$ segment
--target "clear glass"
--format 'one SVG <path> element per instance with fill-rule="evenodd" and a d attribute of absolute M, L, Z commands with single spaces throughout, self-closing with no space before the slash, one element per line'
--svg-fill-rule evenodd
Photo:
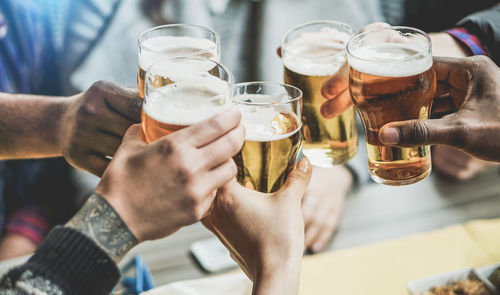
<path fill-rule="evenodd" d="M 354 106 L 348 109 L 335 118 L 327 118 L 322 115 L 321 108 L 326 101 L 321 92 L 322 85 L 331 75 L 335 74 L 346 61 L 345 46 L 353 35 L 353 30 L 349 25 L 334 21 L 316 21 L 301 25 L 292 29 L 283 37 L 281 46 L 282 50 L 282 58 L 284 65 L 284 81 L 301 89 L 304 95 L 303 124 L 303 133 L 304 139 L 303 152 L 313 165 L 323 167 L 329 167 L 349 161 L 357 153 L 358 139 Z"/>
<path fill-rule="evenodd" d="M 220 37 L 216 32 L 202 26 L 183 24 L 171 24 L 155 27 L 147 30 L 140 35 L 138 39 L 138 74 L 137 78 L 140 95 L 144 98 L 144 75 L 149 66 L 158 59 L 166 57 L 187 57 L 196 56 L 208 58 L 218 62 L 220 61 Z"/>
<path fill-rule="evenodd" d="M 366 32 L 355 37 L 347 45 L 348 60 L 350 68 L 349 89 L 357 110 L 364 126 L 370 174 L 373 180 L 379 183 L 390 185 L 405 185 L 417 182 L 428 176 L 431 171 L 431 160 L 430 147 L 426 146 L 414 148 L 400 148 L 382 145 L 378 137 L 380 128 L 389 122 L 417 119 L 428 119 L 436 89 L 436 78 L 433 66 L 431 44 L 429 36 L 423 31 L 407 27 L 392 27 L 379 30 Z"/>
<path fill-rule="evenodd" d="M 199 57 L 161 58 L 151 65 L 145 75 L 145 97 L 142 112 L 142 125 L 147 141 L 151 142 L 178 130 L 209 118 L 231 107 L 232 96 L 231 87 L 234 81 L 231 73 L 225 66 L 210 59 Z"/>
<path fill-rule="evenodd" d="M 275 192 L 283 185 L 288 175 L 293 168 L 297 158 L 302 142 L 301 127 L 302 91 L 294 86 L 279 83 L 259 82 L 238 83 L 232 87 L 233 105 L 242 112 L 242 122 L 246 130 L 246 138 L 243 148 L 234 158 L 238 169 L 237 180 L 243 186 L 265 193 Z"/>

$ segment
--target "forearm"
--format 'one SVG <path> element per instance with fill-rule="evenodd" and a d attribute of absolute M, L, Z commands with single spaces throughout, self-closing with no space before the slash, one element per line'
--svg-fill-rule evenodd
<path fill-rule="evenodd" d="M 61 126 L 61 120 L 64 113 L 68 106 L 68 99 L 64 97 L 55 97 L 28 95 L 20 94 L 14 95 L 12 94 L 0 93 L 0 159 L 33 158 L 53 157 L 62 155 L 60 132 Z"/>
<path fill-rule="evenodd" d="M 301 256 L 300 258 L 290 260 L 285 264 L 273 269 L 271 268 L 261 271 L 261 274 L 256 277 L 251 295 L 293 295 L 298 294 L 300 275 Z"/>

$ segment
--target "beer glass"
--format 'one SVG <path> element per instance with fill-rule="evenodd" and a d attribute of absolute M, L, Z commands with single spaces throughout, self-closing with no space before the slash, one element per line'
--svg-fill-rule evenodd
<path fill-rule="evenodd" d="M 242 149 L 234 158 L 238 170 L 237 179 L 241 185 L 265 193 L 275 192 L 283 185 L 287 176 L 293 168 L 302 143 L 301 126 L 302 93 L 300 89 L 290 85 L 265 82 L 236 83 L 232 88 L 233 96 L 233 105 L 242 112 L 242 123 L 246 130 L 246 138 Z"/>
<path fill-rule="evenodd" d="M 347 46 L 348 59 L 350 68 L 349 81 L 349 88 L 351 95 L 364 126 L 367 148 L 369 169 L 372 179 L 379 183 L 390 185 L 403 185 L 410 184 L 420 181 L 431 173 L 431 161 L 430 146 L 411 148 L 400 148 L 382 145 L 379 140 L 379 131 L 382 126 L 390 122 L 417 119 L 428 119 L 436 89 L 436 78 L 433 66 L 430 37 L 425 33 L 417 29 L 405 27 L 393 27 L 384 29 L 366 32 L 357 36 L 350 41 Z"/>
<path fill-rule="evenodd" d="M 178 130 L 209 118 L 231 107 L 231 87 L 233 83 L 233 76 L 226 67 L 210 59 L 197 57 L 160 58 L 150 66 L 145 75 L 145 97 L 141 116 L 143 129 L 148 143 Z"/>
<path fill-rule="evenodd" d="M 357 153 L 358 139 L 354 107 L 351 107 L 337 117 L 330 119 L 324 118 L 321 113 L 321 107 L 325 100 L 321 93 L 322 85 L 331 75 L 335 74 L 346 61 L 345 46 L 353 35 L 352 28 L 348 25 L 340 22 L 330 21 L 317 21 L 304 24 L 294 28 L 283 37 L 281 46 L 282 50 L 282 58 L 284 65 L 284 82 L 300 88 L 303 92 L 303 134 L 304 140 L 303 153 L 313 165 L 323 167 L 331 167 L 335 165 L 345 163 Z"/>
<path fill-rule="evenodd" d="M 181 24 L 171 24 L 155 27 L 145 31 L 138 37 L 138 74 L 137 79 L 140 96 L 144 99 L 144 80 L 145 72 L 152 63 L 162 57 L 182 57 L 199 56 L 209 58 L 219 62 L 220 58 L 220 38 L 217 33 L 205 27 L 195 25 Z"/>

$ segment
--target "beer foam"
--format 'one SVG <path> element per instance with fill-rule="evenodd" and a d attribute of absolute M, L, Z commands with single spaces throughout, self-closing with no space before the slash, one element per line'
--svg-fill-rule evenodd
<path fill-rule="evenodd" d="M 281 110 L 275 106 L 266 107 L 261 105 L 257 106 L 249 105 L 236 104 L 236 107 L 242 112 L 242 123 L 246 130 L 246 141 L 258 141 L 260 142 L 280 140 L 291 136 L 300 130 L 301 126 L 296 116 L 288 110 L 285 109 Z M 296 127 L 293 131 L 289 132 L 290 127 Z"/>
<path fill-rule="evenodd" d="M 285 67 L 297 73 L 308 76 L 324 76 L 334 74 L 346 60 L 344 50 L 346 43 L 351 39 L 351 35 L 333 28 L 326 27 L 317 32 L 306 32 L 302 33 L 292 40 L 285 44 L 285 51 L 283 55 L 283 60 Z"/>
<path fill-rule="evenodd" d="M 155 120 L 166 124 L 187 126 L 202 121 L 228 109 L 231 105 L 231 101 L 229 97 L 229 83 L 207 73 L 194 72 L 186 69 L 171 76 L 166 76 L 175 83 L 158 88 L 153 89 L 147 96 L 143 107 L 146 114 Z"/>
<path fill-rule="evenodd" d="M 425 49 L 425 47 L 412 44 L 390 43 L 383 43 L 364 46 L 352 50 L 351 53 L 354 56 L 349 56 L 349 63 L 351 67 L 360 72 L 376 76 L 391 77 L 403 77 L 415 75 L 422 73 L 429 69 L 432 65 L 432 55 L 426 52 L 417 54 Z"/>
<path fill-rule="evenodd" d="M 183 36 L 157 36 L 145 40 L 141 43 L 147 48 L 139 52 L 139 65 L 143 70 L 147 70 L 150 65 L 160 58 L 165 57 L 178 57 L 197 56 L 197 52 L 208 50 L 207 55 L 211 56 L 205 56 L 219 62 L 219 58 L 216 45 L 213 41 L 203 38 L 199 38 Z"/>

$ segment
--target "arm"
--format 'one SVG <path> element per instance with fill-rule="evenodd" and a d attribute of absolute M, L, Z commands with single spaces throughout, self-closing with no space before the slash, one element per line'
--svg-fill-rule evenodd
<path fill-rule="evenodd" d="M 0 93 L 0 139 L 0 159 L 29 158 L 54 157 L 62 155 L 61 141 L 60 137 L 61 131 L 61 122 L 63 114 L 68 109 L 69 101 L 61 97 L 54 97 L 27 95 L 20 94 L 16 95 L 3 93 Z"/>
<path fill-rule="evenodd" d="M 302 159 L 289 175 L 285 184 L 278 192 L 271 194 L 263 194 L 240 186 L 235 180 L 218 190 L 213 209 L 202 221 L 204 225 L 216 235 L 231 253 L 231 255 L 254 283 L 252 294 L 257 295 L 292 295 L 298 293 L 300 274 L 300 268 L 304 246 L 304 222 L 301 211 L 301 201 L 310 180 L 312 171 L 310 164 L 306 159 Z"/>
<path fill-rule="evenodd" d="M 217 188 L 224 185 L 236 175 L 236 168 L 231 158 L 240 150 L 244 140 L 244 130 L 240 123 L 241 116 L 236 112 L 227 112 L 174 133 L 147 145 L 140 125 L 133 125 L 124 136 L 123 142 L 103 176 L 95 192 L 65 227 L 55 227 L 27 263 L 10 271 L 0 282 L 0 293 L 17 294 L 108 294 L 119 278 L 119 273 L 115 263 L 127 252 L 139 242 L 156 239 L 172 234 L 183 226 L 199 221 L 211 207 Z"/>
<path fill-rule="evenodd" d="M 107 82 L 98 81 L 85 92 L 69 97 L 55 97 L 20 94 L 16 95 L 0 93 L 0 159 L 40 158 L 62 156 L 72 165 L 90 172 L 100 177 L 109 163 L 108 156 L 113 156 L 121 142 L 123 135 L 127 129 L 131 125 L 140 121 L 140 113 L 142 105 L 142 99 L 133 92 Z"/>

